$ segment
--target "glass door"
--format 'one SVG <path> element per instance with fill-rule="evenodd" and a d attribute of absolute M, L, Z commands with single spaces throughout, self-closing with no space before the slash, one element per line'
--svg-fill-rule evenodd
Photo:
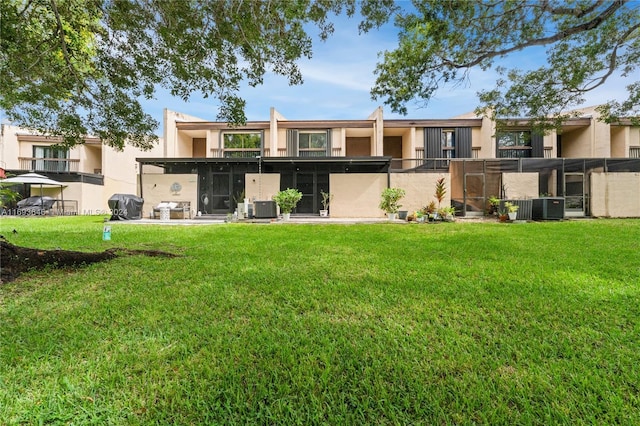
<path fill-rule="evenodd" d="M 584 173 L 565 173 L 564 178 L 565 213 L 565 216 L 585 216 L 586 197 Z"/>

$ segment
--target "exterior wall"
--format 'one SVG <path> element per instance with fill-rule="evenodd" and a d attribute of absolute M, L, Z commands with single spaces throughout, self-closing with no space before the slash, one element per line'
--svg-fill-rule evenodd
<path fill-rule="evenodd" d="M 107 149 L 102 147 L 101 145 L 85 145 L 83 152 L 84 156 L 81 160 L 81 170 L 85 170 L 89 173 L 102 174 L 102 169 L 103 165 L 102 156 L 103 151 Z"/>
<path fill-rule="evenodd" d="M 352 217 L 385 217 L 384 212 L 378 208 L 382 192 L 387 186 L 387 174 L 355 174 L 331 174 L 329 177 L 331 191 L 334 197 L 330 207 L 330 211 L 331 217 L 337 218 Z"/>
<path fill-rule="evenodd" d="M 611 127 L 611 158 L 622 158 L 627 157 L 629 145 L 630 127 Z"/>
<path fill-rule="evenodd" d="M 554 130 L 549 133 L 549 134 L 544 136 L 543 139 L 544 150 L 545 154 L 549 149 L 551 154 L 549 158 L 557 158 L 557 132 Z"/>
<path fill-rule="evenodd" d="M 384 132 L 383 115 L 383 111 L 382 107 L 378 107 L 367 119 L 374 119 L 375 121 L 374 129 L 372 137 L 371 150 L 371 156 L 383 156 L 383 138 Z"/>
<path fill-rule="evenodd" d="M 527 199 L 539 197 L 539 177 L 538 173 L 502 173 L 502 183 L 505 189 L 505 199 Z"/>
<path fill-rule="evenodd" d="M 245 196 L 251 201 L 270 201 L 275 194 L 280 191 L 280 174 L 274 173 L 264 173 L 260 174 L 248 173 L 245 176 Z"/>
<path fill-rule="evenodd" d="M 168 158 L 178 158 L 183 156 L 187 147 L 179 146 L 180 140 L 177 129 L 176 124 L 179 121 L 186 121 L 203 122 L 203 119 L 185 114 L 169 110 L 165 108 L 163 113 L 164 131 L 162 140 L 164 141 L 162 153 L 161 157 Z M 191 138 L 189 138 L 189 146 L 191 146 Z M 183 139 L 181 143 L 185 144 L 186 143 Z M 188 157 L 192 156 L 190 151 L 188 156 Z"/>
<path fill-rule="evenodd" d="M 445 198 L 442 202 L 441 206 L 449 206 L 451 203 L 451 180 L 449 174 L 423 173 L 393 173 L 390 175 L 391 187 L 398 187 L 406 190 L 406 195 L 399 203 L 403 205 L 400 210 L 406 210 L 410 212 L 418 210 L 427 205 L 432 201 L 436 202 L 435 193 L 436 180 L 444 176 L 447 190 Z"/>
<path fill-rule="evenodd" d="M 62 195 L 59 187 L 42 187 L 42 195 L 46 196 L 50 196 L 59 200 L 63 198 L 66 202 L 72 200 L 77 201 L 77 214 L 82 215 L 108 214 L 108 209 L 107 200 L 102 199 L 102 191 L 96 191 L 96 186 L 82 183 L 69 183 L 63 189 Z M 41 195 L 40 186 L 32 185 L 30 195 L 37 196 Z"/>
<path fill-rule="evenodd" d="M 170 202 L 182 202 L 189 201 L 191 204 L 192 215 L 197 208 L 197 198 L 198 174 L 145 174 L 142 175 L 142 193 L 144 201 L 142 217 L 149 217 L 152 212 L 153 208 L 163 201 Z M 178 182 L 182 187 L 179 192 L 173 193 L 170 188 L 172 184 Z"/>
<path fill-rule="evenodd" d="M 5 124 L 0 124 L 0 167 L 7 169 L 17 169 L 19 165 L 18 158 L 20 156 L 15 127 Z"/>
<path fill-rule="evenodd" d="M 591 175 L 591 215 L 597 217 L 640 217 L 640 173 L 616 173 L 594 172 Z"/>
<path fill-rule="evenodd" d="M 587 158 L 591 156 L 591 132 L 589 128 L 581 128 L 562 134 L 562 157 L 569 158 Z"/>
<path fill-rule="evenodd" d="M 482 126 L 479 128 L 474 128 L 472 135 L 474 141 L 473 146 L 479 146 L 480 150 L 478 154 L 478 158 L 487 159 L 496 158 L 496 143 L 494 135 L 495 135 L 495 125 L 488 117 L 482 117 Z M 480 133 L 476 137 L 476 131 Z"/>
<path fill-rule="evenodd" d="M 161 138 L 157 145 L 148 151 L 142 151 L 134 147 L 126 145 L 121 152 L 107 147 L 103 147 L 103 163 L 102 167 L 104 179 L 104 184 L 101 188 L 101 202 L 98 206 L 93 206 L 94 209 L 108 209 L 108 199 L 114 194 L 118 193 L 140 195 L 138 188 L 139 186 L 138 176 L 139 172 L 139 165 L 135 159 L 140 157 L 151 158 L 162 156 L 163 148 L 163 142 Z M 148 166 L 145 169 L 145 173 L 149 173 Z M 95 184 L 90 186 L 95 188 Z"/>

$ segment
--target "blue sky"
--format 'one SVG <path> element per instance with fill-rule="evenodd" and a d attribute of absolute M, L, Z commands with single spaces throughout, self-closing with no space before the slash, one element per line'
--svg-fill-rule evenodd
<path fill-rule="evenodd" d="M 334 34 L 325 42 L 314 40 L 313 59 L 299 61 L 305 83 L 298 86 L 289 86 L 285 77 L 266 75 L 264 85 L 256 87 L 242 87 L 240 94 L 246 101 L 246 115 L 248 120 L 269 120 L 269 107 L 274 107 L 288 119 L 364 119 L 379 106 L 384 107 L 384 118 L 449 118 L 472 111 L 478 104 L 477 91 L 492 88 L 497 78 L 495 71 L 471 70 L 467 85 L 441 88 L 427 106 L 409 103 L 407 117 L 396 114 L 383 105 L 383 100 L 373 101 L 369 92 L 375 81 L 373 72 L 378 61 L 378 51 L 393 49 L 397 43 L 397 33 L 392 24 L 359 36 L 357 28 L 358 19 L 340 18 Z M 213 98 L 205 99 L 195 94 L 187 103 L 160 90 L 155 101 L 143 103 L 145 110 L 161 122 L 164 107 L 215 122 L 219 106 Z M 629 81 L 614 75 L 606 85 L 588 94 L 585 106 L 596 105 L 612 99 L 622 100 L 627 96 L 625 86 Z M 515 54 L 498 63 L 507 66 L 514 64 L 522 68 L 538 67 L 544 59 L 544 49 L 536 48 Z"/>

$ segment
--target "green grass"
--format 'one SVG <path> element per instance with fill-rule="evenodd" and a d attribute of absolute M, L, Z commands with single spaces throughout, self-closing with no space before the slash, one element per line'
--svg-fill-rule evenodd
<path fill-rule="evenodd" d="M 640 220 L 597 220 L 509 225 L 494 223 L 463 223 L 428 225 L 255 225 L 233 224 L 189 227 L 112 224 L 112 241 L 102 241 L 102 217 L 62 218 L 1 219 L 0 230 L 11 242 L 24 246 L 94 251 L 114 247 L 167 250 L 183 256 L 173 259 L 130 256 L 76 270 L 33 272 L 0 287 L 0 424 L 426 424 L 640 424 Z"/>

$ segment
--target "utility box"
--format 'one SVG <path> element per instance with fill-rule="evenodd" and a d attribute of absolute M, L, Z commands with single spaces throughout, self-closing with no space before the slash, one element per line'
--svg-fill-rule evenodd
<path fill-rule="evenodd" d="M 532 220 L 560 220 L 564 219 L 564 198 L 560 197 L 545 197 L 541 198 L 533 199 L 532 212 Z"/>
<path fill-rule="evenodd" d="M 277 212 L 276 205 L 275 201 L 254 201 L 254 218 L 277 218 Z"/>

